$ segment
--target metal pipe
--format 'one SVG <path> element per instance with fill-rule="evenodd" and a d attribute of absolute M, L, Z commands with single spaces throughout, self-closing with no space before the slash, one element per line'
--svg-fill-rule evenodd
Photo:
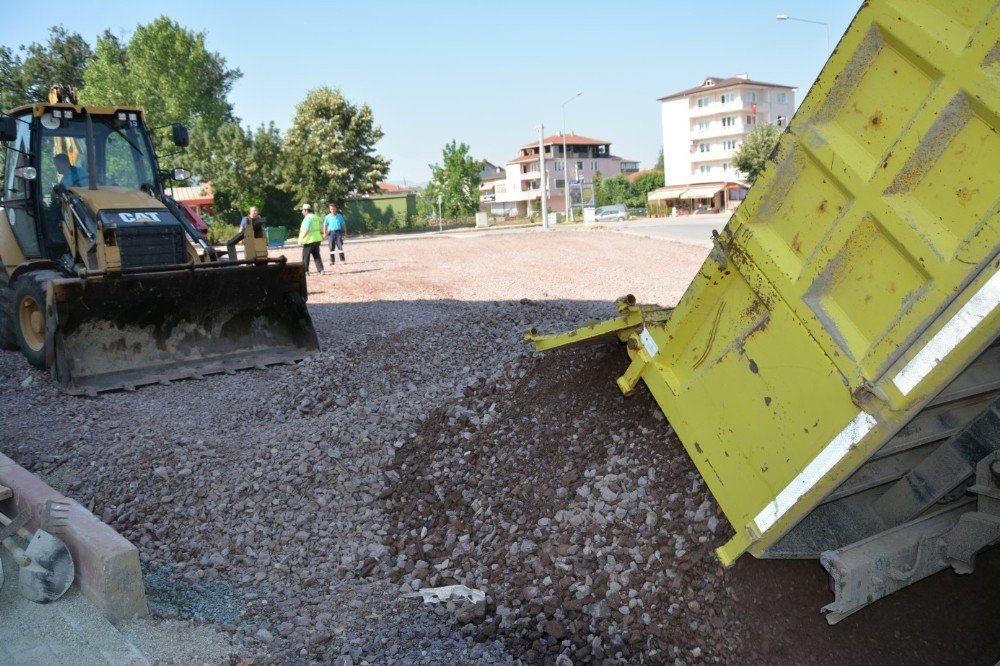
<path fill-rule="evenodd" d="M 564 185 L 565 209 L 565 214 L 567 222 L 572 221 L 572 211 L 570 203 L 570 194 L 568 172 L 568 163 L 566 133 L 566 113 L 565 108 L 567 104 L 582 95 L 582 91 L 578 91 L 577 93 L 562 103 L 562 133 L 563 141 Z"/>
<path fill-rule="evenodd" d="M 80 277 L 99 277 L 145 273 L 163 273 L 161 272 L 217 269 L 241 265 L 287 264 L 287 258 L 281 257 L 256 260 L 252 259 L 247 259 L 235 261 L 221 261 L 201 263 L 174 264 L 127 268 L 112 271 L 108 270 L 98 271 L 84 271 Z"/>
<path fill-rule="evenodd" d="M 543 229 L 549 230 L 548 218 L 545 170 L 544 147 L 544 124 L 538 124 L 537 129 L 539 136 L 540 183 L 541 193 L 541 212 Z"/>

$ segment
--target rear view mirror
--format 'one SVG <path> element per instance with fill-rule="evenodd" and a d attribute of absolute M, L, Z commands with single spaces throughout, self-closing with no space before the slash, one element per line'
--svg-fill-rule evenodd
<path fill-rule="evenodd" d="M 16 120 L 10 116 L 2 116 L 0 119 L 0 141 L 7 142 L 13 141 L 16 138 L 17 130 Z"/>
<path fill-rule="evenodd" d="M 183 148 L 189 146 L 190 140 L 188 130 L 184 125 L 176 123 L 172 125 L 172 135 L 173 143 L 178 147 Z"/>

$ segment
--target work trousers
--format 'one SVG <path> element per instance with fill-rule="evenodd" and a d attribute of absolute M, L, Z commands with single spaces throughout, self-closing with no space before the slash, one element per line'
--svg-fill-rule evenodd
<path fill-rule="evenodd" d="M 346 262 L 343 246 L 343 230 L 334 230 L 329 233 L 329 248 L 331 264 L 335 264 L 335 251 L 339 249 L 340 259 L 342 262 Z"/>
<path fill-rule="evenodd" d="M 306 273 L 308 273 L 310 266 L 310 257 L 315 260 L 318 272 L 321 273 L 324 271 L 320 248 L 321 242 L 316 242 L 302 245 L 302 262 L 305 268 Z"/>

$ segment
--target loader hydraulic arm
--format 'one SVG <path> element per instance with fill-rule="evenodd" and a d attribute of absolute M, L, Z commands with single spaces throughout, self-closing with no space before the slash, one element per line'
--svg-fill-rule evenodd
<path fill-rule="evenodd" d="M 186 233 L 196 245 L 202 249 L 205 254 L 205 260 L 217 261 L 217 255 L 213 246 L 204 239 L 172 197 L 164 194 L 158 197 L 167 208 L 173 216 L 179 220 Z"/>

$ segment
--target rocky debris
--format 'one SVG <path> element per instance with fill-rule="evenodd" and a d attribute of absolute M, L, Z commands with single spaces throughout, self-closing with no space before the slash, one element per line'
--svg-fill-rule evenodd
<path fill-rule="evenodd" d="M 69 400 L 18 355 L 0 353 L 0 409 L 10 416 L 3 451 L 42 475 L 56 469 L 69 492 L 139 547 L 152 608 L 158 617 L 213 625 L 228 632 L 260 661 L 336 663 L 560 663 L 712 661 L 727 659 L 735 640 L 720 638 L 727 606 L 712 548 L 726 538 L 706 490 L 646 392 L 624 401 L 612 381 L 627 361 L 621 350 L 600 348 L 538 355 L 521 338 L 531 325 L 552 331 L 616 313 L 609 300 L 555 301 L 535 286 L 538 279 L 521 269 L 511 279 L 532 298 L 491 301 L 489 279 L 469 281 L 467 270 L 445 262 L 439 268 L 440 283 L 424 277 L 399 300 L 369 301 L 373 289 L 399 289 L 399 278 L 372 284 L 367 272 L 357 302 L 324 303 L 323 280 L 310 280 L 310 309 L 325 352 L 294 366 Z M 402 594 L 450 583 L 485 590 L 485 604 L 456 600 L 430 607 Z M 677 296 L 701 259 L 681 265 L 645 248 L 641 254 L 672 273 L 656 287 Z M 569 272 L 580 298 L 595 298 L 591 281 Z M 527 262 L 547 257 L 517 237 Z M 446 283 L 477 291 L 451 301 Z M 615 267 L 616 282 L 632 284 L 632 273 Z M 480 243 L 462 240 L 455 257 Z M 702 609 L 694 614 L 686 605 L 697 598 Z"/>
<path fill-rule="evenodd" d="M 487 590 L 493 606 L 476 637 L 502 636 L 510 651 L 531 663 L 564 657 L 578 663 L 728 661 L 740 644 L 727 629 L 726 590 L 714 549 L 726 539 L 715 517 L 716 505 L 675 437 L 665 433 L 644 389 L 628 400 L 608 390 L 627 362 L 617 349 L 597 349 L 528 358 L 510 384 L 476 386 L 460 401 L 431 416 L 417 435 L 425 444 L 400 451 L 394 467 L 401 480 L 388 499 L 395 539 L 388 576 L 405 587 L 414 579 L 432 585 L 459 583 Z"/>
<path fill-rule="evenodd" d="M 510 661 L 493 618 L 483 606 L 436 611 L 399 598 L 399 581 L 392 579 L 396 530 L 386 510 L 404 479 L 393 460 L 434 445 L 428 429 L 441 418 L 443 426 L 489 427 L 494 418 L 489 409 L 474 415 L 458 405 L 484 386 L 511 387 L 533 362 L 533 353 L 520 337 L 531 324 L 565 326 L 590 315 L 577 306 L 528 307 L 515 303 L 430 308 L 433 313 L 381 322 L 372 338 L 346 345 L 288 368 L 257 371 L 71 401 L 67 410 L 49 381 L 35 381 L 38 422 L 53 421 L 49 436 L 19 440 L 8 453 L 35 470 L 61 464 L 77 472 L 66 489 L 140 548 L 152 608 L 159 617 L 208 622 L 230 631 L 248 646 L 276 657 L 332 661 L 345 653 L 353 660 L 434 662 L 434 655 L 463 655 L 479 664 Z M 445 565 L 428 559 L 406 580 L 412 590 L 455 578 Z M 517 547 L 529 553 L 539 547 L 531 539 L 520 539 Z M 463 320 L 462 344 L 456 344 L 453 321 Z M 2 356 L 3 370 L 19 357 Z M 456 548 L 467 540 L 458 534 Z"/>

